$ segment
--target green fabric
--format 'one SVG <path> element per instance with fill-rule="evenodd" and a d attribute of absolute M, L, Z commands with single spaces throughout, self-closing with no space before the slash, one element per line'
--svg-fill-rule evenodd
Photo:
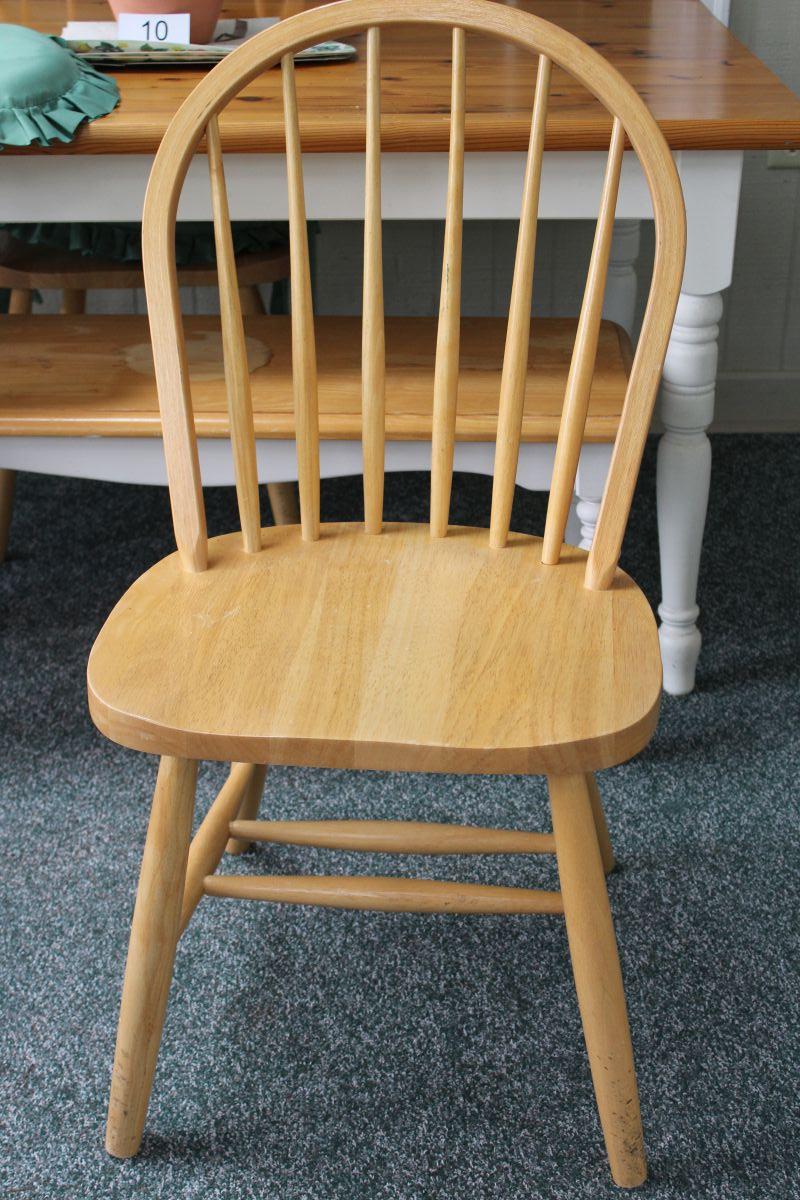
<path fill-rule="evenodd" d="M 131 263 L 141 263 L 141 225 L 137 223 L 76 223 L 7 224 L 0 227 L 19 241 L 46 246 L 54 250 L 77 252 L 87 257 Z M 216 260 L 212 222 L 179 222 L 176 231 L 176 262 L 179 267 L 206 263 L 213 264 Z M 274 222 L 232 222 L 235 255 L 257 253 L 288 241 L 288 224 Z"/>
<path fill-rule="evenodd" d="M 0 145 L 26 146 L 35 143 L 48 146 L 52 141 L 71 142 L 80 123 L 110 113 L 119 101 L 119 91 L 113 78 L 106 76 L 68 50 L 61 39 L 47 37 L 23 26 L 0 24 Z"/>

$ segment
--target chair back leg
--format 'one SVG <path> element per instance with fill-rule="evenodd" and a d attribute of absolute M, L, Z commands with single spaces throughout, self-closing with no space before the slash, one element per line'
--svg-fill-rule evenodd
<path fill-rule="evenodd" d="M 161 759 L 147 834 L 131 930 L 118 1029 L 106 1131 L 106 1150 L 113 1156 L 123 1158 L 135 1155 L 140 1145 L 160 1042 L 173 968 L 192 825 L 197 767 L 196 761 L 165 757 Z"/>
<path fill-rule="evenodd" d="M 614 1182 L 621 1187 L 634 1187 L 643 1183 L 647 1177 L 638 1094 L 623 984 L 592 800 L 587 775 L 549 777 L 548 781 L 558 866 L 573 973 L 599 1113 Z"/>
<path fill-rule="evenodd" d="M 267 766 L 256 766 L 253 771 L 253 775 L 241 804 L 237 820 L 253 820 L 257 818 L 265 783 L 267 771 Z M 238 855 L 248 850 L 253 842 L 237 838 L 230 838 L 225 846 L 226 854 Z"/>
<path fill-rule="evenodd" d="M 586 778 L 598 842 L 600 849 L 604 872 L 608 874 L 614 870 L 616 863 L 599 790 L 594 774 L 588 773 Z"/>

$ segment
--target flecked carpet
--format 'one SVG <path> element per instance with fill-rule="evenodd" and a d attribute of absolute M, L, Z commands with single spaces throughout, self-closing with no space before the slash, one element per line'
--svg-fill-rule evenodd
<path fill-rule="evenodd" d="M 561 918 L 396 917 L 205 900 L 181 945 L 145 1141 L 138 1159 L 119 1164 L 104 1155 L 102 1133 L 124 953 L 156 762 L 107 743 L 90 725 L 83 675 L 92 637 L 125 586 L 172 545 L 165 491 L 22 476 L 8 562 L 0 571 L 0 776 L 2 839 L 0 946 L 0 1194 L 7 1200 L 124 1198 L 304 1200 L 599 1200 L 612 1194 L 593 1102 Z M 798 1061 L 798 731 L 800 727 L 797 546 L 800 438 L 716 437 L 714 479 L 701 585 L 705 645 L 695 695 L 665 701 L 657 736 L 639 759 L 600 778 L 621 868 L 610 883 L 627 987 L 651 1170 L 645 1195 L 657 1200 L 784 1198 L 800 1196 Z M 276 817 L 358 815 L 545 826 L 544 781 L 359 774 L 276 768 L 268 779 L 268 807 Z M 654 600 L 658 595 L 652 446 L 639 489 L 623 562 Z M 554 886 L 554 870 L 546 861 L 417 860 L 410 865 L 419 873 Z M 351 868 L 348 855 L 263 847 L 238 863 L 255 872 Z M 395 475 L 387 485 L 387 514 L 394 518 L 424 519 L 425 479 Z M 488 511 L 488 481 L 457 479 L 454 520 L 482 524 Z M 329 519 L 358 517 L 359 482 L 325 484 L 322 510 Z M 541 531 L 544 498 L 520 493 L 514 522 L 519 529 Z M 234 524 L 232 495 L 209 493 L 210 526 L 218 532 Z M 221 767 L 201 768 L 200 813 L 222 779 Z M 357 870 L 401 872 L 402 865 L 360 859 Z"/>

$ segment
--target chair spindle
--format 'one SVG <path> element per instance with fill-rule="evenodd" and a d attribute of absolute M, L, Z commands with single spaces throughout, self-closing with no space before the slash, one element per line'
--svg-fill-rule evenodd
<path fill-rule="evenodd" d="M 381 195 L 381 85 L 380 30 L 374 26 L 367 31 L 365 205 L 362 339 L 362 437 L 364 472 L 365 531 L 373 535 L 381 532 L 383 511 L 385 440 L 385 345 L 382 244 Z"/>
<path fill-rule="evenodd" d="M 292 361 L 302 535 L 304 540 L 315 541 L 319 536 L 320 512 L 319 433 L 316 354 L 301 149 L 293 55 L 288 53 L 281 61 L 285 130 L 290 228 Z"/>
<path fill-rule="evenodd" d="M 455 26 L 452 37 L 452 67 L 450 135 L 447 201 L 440 301 L 434 381 L 431 480 L 431 537 L 445 537 L 448 527 L 452 479 L 459 371 L 464 173 L 464 142 L 466 75 L 465 30 Z"/>
<path fill-rule="evenodd" d="M 530 338 L 532 286 L 538 216 L 539 197 L 551 68 L 551 61 L 542 54 L 539 61 L 526 169 L 501 381 L 490 527 L 490 546 L 495 549 L 505 547 L 509 529 L 514 495 L 523 412 Z"/>
<path fill-rule="evenodd" d="M 215 238 L 226 388 L 239 512 L 245 550 L 253 554 L 261 549 L 261 524 L 254 428 L 249 371 L 231 227 L 218 120 L 214 115 L 208 122 L 206 133 Z"/>
<path fill-rule="evenodd" d="M 619 119 L 614 119 L 611 141 L 592 253 L 566 388 L 555 456 L 542 552 L 542 563 L 550 565 L 558 564 L 574 489 L 594 373 L 598 341 L 625 141 L 625 131 Z"/>

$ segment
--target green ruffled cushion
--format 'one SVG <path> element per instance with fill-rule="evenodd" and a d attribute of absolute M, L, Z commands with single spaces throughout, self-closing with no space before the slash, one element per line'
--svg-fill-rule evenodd
<path fill-rule="evenodd" d="M 36 143 L 46 146 L 55 141 L 66 143 L 71 141 L 82 122 L 106 115 L 119 103 L 119 92 L 114 79 L 101 73 L 69 50 L 61 39 L 48 37 L 22 26 L 0 23 L 0 145 L 27 146 Z"/>
<path fill-rule="evenodd" d="M 4 224 L 0 228 L 19 241 L 32 245 L 42 245 L 54 250 L 76 252 L 88 257 L 127 263 L 141 263 L 141 225 L 137 223 L 85 223 Z M 202 264 L 213 264 L 216 260 L 213 226 L 211 222 L 179 222 L 176 228 L 176 262 L 179 267 Z M 284 223 L 260 222 L 232 222 L 235 255 L 258 253 L 288 242 L 288 226 Z"/>

